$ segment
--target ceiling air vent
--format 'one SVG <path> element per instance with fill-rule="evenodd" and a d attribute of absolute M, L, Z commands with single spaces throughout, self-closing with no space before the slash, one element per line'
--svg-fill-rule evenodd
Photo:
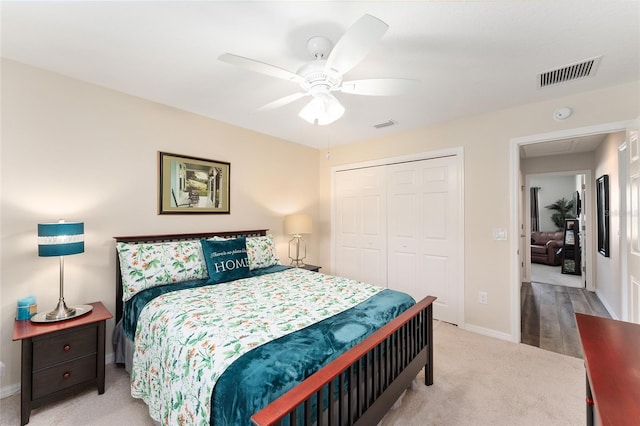
<path fill-rule="evenodd" d="M 398 124 L 398 123 L 393 120 L 387 120 L 389 121 L 373 125 L 375 128 L 379 129 L 391 126 Z"/>
<path fill-rule="evenodd" d="M 569 81 L 587 77 L 593 75 L 602 56 L 599 57 L 593 58 L 557 69 L 549 71 L 539 74 L 539 87 L 545 87 L 558 84 Z"/>

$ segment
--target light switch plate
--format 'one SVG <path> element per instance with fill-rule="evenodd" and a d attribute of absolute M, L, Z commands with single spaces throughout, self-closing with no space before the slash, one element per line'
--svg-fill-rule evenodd
<path fill-rule="evenodd" d="M 507 233 L 506 229 L 495 229 L 493 233 L 493 239 L 496 240 L 500 241 L 507 240 Z"/>

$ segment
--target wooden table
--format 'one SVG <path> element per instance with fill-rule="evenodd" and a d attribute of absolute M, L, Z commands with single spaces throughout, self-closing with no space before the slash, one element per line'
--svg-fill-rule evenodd
<path fill-rule="evenodd" d="M 101 302 L 94 302 L 92 311 L 80 317 L 62 321 L 46 323 L 34 323 L 29 320 L 14 321 L 13 341 L 22 340 L 21 391 L 21 425 L 28 423 L 32 409 L 69 396 L 88 386 L 97 386 L 98 394 L 103 394 L 105 387 L 105 321 L 113 317 Z"/>
<path fill-rule="evenodd" d="M 587 425 L 594 425 L 594 405 L 601 425 L 640 425 L 640 325 L 611 319 L 576 313 L 576 320 L 584 355 L 586 371 L 587 393 Z"/>

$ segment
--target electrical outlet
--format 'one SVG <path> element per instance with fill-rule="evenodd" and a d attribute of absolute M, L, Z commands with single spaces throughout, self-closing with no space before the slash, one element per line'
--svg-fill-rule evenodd
<path fill-rule="evenodd" d="M 2 362 L 0 362 L 0 377 L 4 377 L 5 375 L 5 364 Z"/>
<path fill-rule="evenodd" d="M 480 291 L 479 294 L 479 303 L 483 304 L 487 304 L 488 302 L 488 293 L 484 291 Z"/>

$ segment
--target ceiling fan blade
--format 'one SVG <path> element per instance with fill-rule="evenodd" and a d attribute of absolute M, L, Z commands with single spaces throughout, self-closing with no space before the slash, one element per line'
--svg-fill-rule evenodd
<path fill-rule="evenodd" d="M 343 75 L 364 59 L 374 46 L 382 37 L 388 28 L 388 25 L 379 19 L 370 15 L 365 14 L 346 31 L 329 54 L 325 68 L 326 73 L 331 72 Z"/>
<path fill-rule="evenodd" d="M 340 90 L 345 93 L 361 95 L 380 96 L 392 96 L 405 94 L 417 90 L 420 84 L 419 80 L 388 78 L 382 78 L 378 79 L 371 79 L 355 80 L 343 82 Z"/>
<path fill-rule="evenodd" d="M 278 108 L 293 102 L 310 94 L 308 93 L 300 92 L 299 93 L 295 93 L 276 100 L 265 105 L 257 109 L 257 111 L 266 111 Z"/>
<path fill-rule="evenodd" d="M 304 80 L 304 79 L 296 74 L 284 69 L 255 60 L 228 53 L 224 53 L 218 57 L 219 60 L 233 65 L 239 66 L 252 71 L 278 78 L 299 83 Z"/>

